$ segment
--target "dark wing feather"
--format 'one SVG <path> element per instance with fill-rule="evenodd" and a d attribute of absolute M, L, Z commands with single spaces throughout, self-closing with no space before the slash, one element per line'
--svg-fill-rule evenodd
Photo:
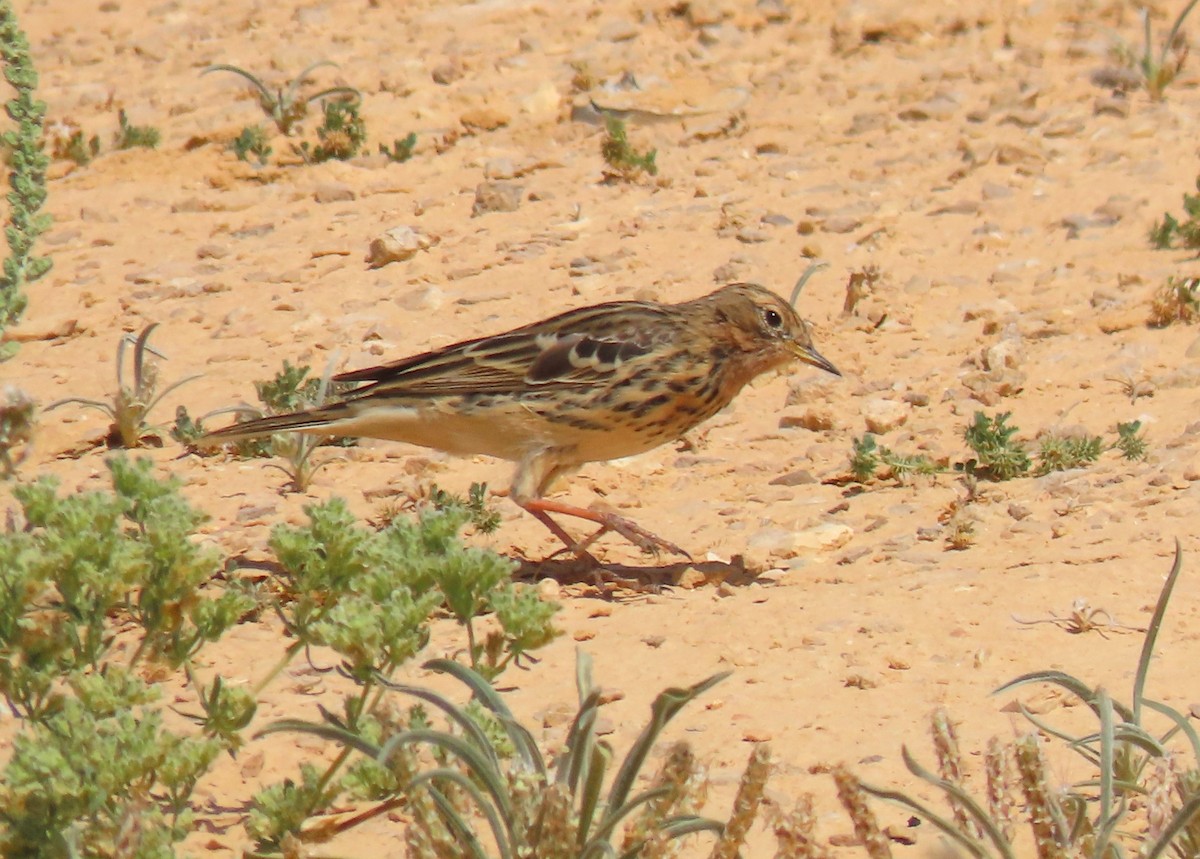
<path fill-rule="evenodd" d="M 514 393 L 558 387 L 583 387 L 605 383 L 623 363 L 646 354 L 669 333 L 669 308 L 650 302 L 612 302 L 575 310 L 503 334 L 469 340 L 384 365 L 344 373 L 335 377 L 335 381 L 370 383 L 348 394 L 349 398 L 387 393 L 420 396 L 478 393 Z"/>

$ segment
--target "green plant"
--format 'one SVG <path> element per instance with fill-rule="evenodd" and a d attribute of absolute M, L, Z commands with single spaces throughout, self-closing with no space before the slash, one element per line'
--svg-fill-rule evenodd
<path fill-rule="evenodd" d="M 342 658 L 342 672 L 359 684 L 358 692 L 346 699 L 339 723 L 362 736 L 377 736 L 396 720 L 381 708 L 381 690 L 398 667 L 427 643 L 429 619 L 443 605 L 468 633 L 467 655 L 480 676 L 494 677 L 530 651 L 548 643 L 556 634 L 550 622 L 558 606 L 542 602 L 534 591 L 511 582 L 512 562 L 493 553 L 464 546 L 457 536 L 470 517 L 464 506 L 425 510 L 416 520 L 397 518 L 379 532 L 361 527 L 340 499 L 305 508 L 310 522 L 303 527 L 278 526 L 269 543 L 279 560 L 278 611 L 295 641 L 271 677 L 302 649 L 329 647 Z M 346 771 L 348 752 L 323 769 L 302 771 L 300 783 L 279 784 L 256 796 L 253 831 L 262 849 L 277 850 L 285 838 L 296 835 L 305 820 L 343 791 L 352 788 L 385 804 L 354 819 L 363 819 L 388 808 L 401 784 L 367 762 Z M 494 614 L 493 629 L 483 636 L 478 629 L 484 614 Z"/>
<path fill-rule="evenodd" d="M 273 149 L 268 141 L 264 129 L 259 125 L 245 126 L 238 136 L 231 142 L 231 147 L 240 161 L 249 161 L 249 156 L 254 155 L 260 165 L 265 165 Z"/>
<path fill-rule="evenodd" d="M 136 148 L 156 148 L 161 140 L 161 134 L 157 129 L 151 126 L 139 126 L 131 124 L 124 109 L 120 109 L 118 113 L 119 127 L 114 139 L 114 148 L 121 150 Z"/>
<path fill-rule="evenodd" d="M 302 142 L 298 150 L 306 163 L 319 163 L 330 160 L 348 160 L 357 154 L 366 140 L 365 123 L 359 114 L 359 102 L 355 100 L 333 100 L 323 102 L 323 120 L 317 131 L 319 143 L 310 147 L 309 141 Z"/>
<path fill-rule="evenodd" d="M 1100 436 L 1068 436 L 1048 435 L 1040 441 L 1037 464 L 1034 469 L 1035 476 L 1042 476 L 1054 471 L 1060 471 L 1083 467 L 1096 461 L 1104 451 L 1104 444 Z"/>
<path fill-rule="evenodd" d="M 54 480 L 45 479 L 13 489 L 24 519 L 22 528 L 11 522 L 0 537 L 0 692 L 11 711 L 22 718 L 0 781 L 0 855 L 42 857 L 163 856 L 193 828 L 189 796 L 220 750 L 235 748 L 255 709 L 245 692 L 214 681 L 206 687 L 195 674 L 192 661 L 205 644 L 217 640 L 255 604 L 251 592 L 232 585 L 215 594 L 207 588 L 221 568 L 216 553 L 191 539 L 202 518 L 179 496 L 176 482 L 155 480 L 150 461 L 108 460 L 114 491 L 58 494 Z M 185 671 L 199 708 L 194 732 L 165 728 L 159 691 L 138 676 L 138 668 L 151 663 Z"/>
<path fill-rule="evenodd" d="M 413 155 L 417 139 L 415 132 L 410 132 L 406 137 L 394 140 L 390 149 L 380 142 L 378 146 L 379 153 L 385 155 L 391 162 L 402 163 L 408 161 Z"/>
<path fill-rule="evenodd" d="M 1154 327 L 1165 327 L 1176 322 L 1189 324 L 1200 318 L 1200 299 L 1197 295 L 1197 289 L 1200 285 L 1200 278 L 1194 277 L 1167 277 L 1167 279 L 1153 295 L 1149 324 Z"/>
<path fill-rule="evenodd" d="M 164 397 L 182 385 L 199 377 L 195 374 L 176 381 L 159 392 L 157 365 L 146 357 L 147 351 L 163 357 L 148 345 L 150 336 L 157 326 L 157 322 L 146 326 L 135 339 L 129 334 L 123 335 L 118 344 L 116 355 L 116 369 L 118 390 L 112 402 L 79 397 L 61 399 L 49 405 L 47 411 L 69 404 L 77 404 L 104 412 L 112 421 L 108 436 L 108 445 L 129 448 L 139 447 L 149 438 L 156 439 L 161 446 L 163 429 L 146 424 L 149 414 Z M 126 347 L 133 343 L 132 370 L 133 386 L 126 385 L 124 356 Z"/>
<path fill-rule="evenodd" d="M 1096 720 L 1095 729 L 1076 735 L 1055 727 L 1022 706 L 1020 711 L 1035 729 L 1007 746 L 992 738 L 985 757 L 986 798 L 980 802 L 965 789 L 964 771 L 954 730 L 943 710 L 933 713 L 934 744 L 939 764 L 937 774 L 924 769 L 904 747 L 902 756 L 910 772 L 942 793 L 952 813 L 948 818 L 906 793 L 862 785 L 869 794 L 896 802 L 930 822 L 967 856 L 1012 859 L 1020 854 L 1016 848 L 1017 796 L 1021 794 L 1038 858 L 1081 856 L 1111 859 L 1127 856 L 1123 841 L 1134 839 L 1137 856 L 1152 859 L 1168 854 L 1192 858 L 1200 848 L 1200 738 L 1186 716 L 1170 706 L 1144 695 L 1149 669 L 1166 609 L 1181 570 L 1182 554 L 1177 542 L 1175 560 L 1162 588 L 1143 641 L 1129 704 L 1118 702 L 1102 687 L 1091 687 L 1080 679 L 1057 670 L 1035 672 L 1020 676 L 996 690 L 997 695 L 1034 683 L 1054 685 L 1081 702 Z M 1058 740 L 1085 760 L 1094 775 L 1061 789 L 1054 784 L 1046 759 L 1042 737 Z M 1170 727 L 1156 736 L 1143 719 L 1148 712 L 1165 718 Z M 1138 804 L 1147 810 L 1144 825 L 1129 832 L 1129 814 Z M 1182 751 L 1167 746 L 1172 740 L 1182 740 Z"/>
<path fill-rule="evenodd" d="M 872 435 L 868 433 L 861 439 L 854 439 L 850 466 L 851 474 L 856 481 L 864 483 L 873 479 L 881 467 L 887 469 L 888 474 L 902 485 L 913 474 L 927 475 L 940 472 L 942 468 L 924 455 L 904 455 L 898 454 L 886 447 L 879 446 Z"/>
<path fill-rule="evenodd" d="M 467 513 L 471 524 L 482 533 L 491 534 L 500 526 L 500 514 L 488 506 L 486 499 L 487 485 L 483 483 L 472 483 L 465 499 L 447 492 L 434 485 L 430 489 L 430 503 L 436 510 L 460 509 Z"/>
<path fill-rule="evenodd" d="M 644 172 L 652 176 L 657 175 L 656 150 L 651 150 L 646 153 L 640 153 L 634 149 L 628 141 L 625 123 L 613 117 L 605 117 L 605 135 L 601 143 L 601 153 L 605 163 L 615 171 L 614 176 L 627 181 L 632 181 Z"/>
<path fill-rule="evenodd" d="M 35 421 L 36 406 L 33 400 L 21 390 L 8 385 L 4 390 L 4 398 L 0 405 L 0 480 L 14 475 L 17 465 L 23 460 L 25 451 L 14 455 L 14 451 L 32 440 Z"/>
<path fill-rule="evenodd" d="M 1137 461 L 1144 460 L 1147 456 L 1147 445 L 1144 435 L 1140 433 L 1141 427 L 1141 422 L 1136 420 L 1131 422 L 1118 423 L 1116 429 L 1118 438 L 1114 445 L 1115 449 L 1119 450 L 1124 458 L 1131 461 Z"/>
<path fill-rule="evenodd" d="M 412 819 L 406 834 L 408 854 L 416 859 L 438 856 L 499 857 L 616 857 L 665 856 L 667 842 L 692 833 L 708 831 L 724 836 L 713 856 L 734 857 L 757 808 L 767 774 L 766 749 L 755 749 L 729 825 L 694 813 L 698 778 L 694 759 L 681 743 L 670 751 L 658 775 L 646 789 L 635 791 L 636 782 L 659 735 L 682 708 L 728 675 L 719 673 L 689 687 L 666 689 L 655 698 L 650 719 L 604 790 L 613 751 L 595 735 L 602 694 L 592 683 L 590 658 L 580 653 L 576 673 L 580 705 L 566 740 L 566 748 L 553 764 L 547 762 L 529 730 L 521 725 L 485 678 L 458 663 L 445 659 L 426 662 L 424 668 L 449 675 L 463 683 L 503 732 L 511 755 L 499 754 L 492 735 L 469 712 L 441 694 L 419 687 L 387 683 L 385 688 L 417 699 L 438 711 L 449 727 L 406 727 L 386 737 L 369 737 L 326 711 L 323 724 L 285 719 L 266 730 L 303 732 L 338 742 L 397 775 Z M 421 750 L 432 751 L 432 767 Z M 494 844 L 496 854 L 490 854 L 484 843 Z M 487 841 L 480 837 L 479 828 L 487 828 Z"/>
<path fill-rule="evenodd" d="M 260 106 L 266 116 L 272 120 L 281 133 L 289 136 L 296 124 L 306 116 L 310 103 L 329 97 L 346 96 L 358 101 L 362 96 L 357 89 L 347 86 L 333 86 L 304 97 L 299 96 L 299 90 L 316 69 L 327 66 L 336 68 L 337 64 L 330 61 L 317 61 L 306 67 L 284 87 L 272 92 L 258 77 L 239 67 L 227 64 L 217 64 L 207 67 L 201 75 L 216 71 L 227 71 L 242 77 L 252 85 L 256 92 Z"/>
<path fill-rule="evenodd" d="M 1027 474 L 1031 465 L 1029 454 L 1023 444 L 1014 438 L 1019 428 L 1006 425 L 1011 412 L 1002 413 L 991 419 L 982 412 L 975 412 L 973 423 L 964 432 L 965 441 L 978 457 L 965 463 L 963 469 L 968 473 L 1003 481 Z"/>
<path fill-rule="evenodd" d="M 1156 249 L 1170 249 L 1178 244 L 1187 249 L 1200 249 L 1200 193 L 1192 194 L 1185 192 L 1183 196 L 1184 219 L 1181 221 L 1169 213 L 1164 213 L 1163 220 L 1154 222 L 1149 235 L 1150 244 Z M 1200 192 L 1200 175 L 1196 181 L 1197 192 Z"/>
<path fill-rule="evenodd" d="M 853 449 L 850 464 L 851 474 L 855 480 L 861 483 L 865 483 L 873 479 L 881 464 L 878 446 L 873 435 L 867 433 L 861 439 L 855 438 L 852 443 Z"/>
<path fill-rule="evenodd" d="M 101 146 L 99 136 L 94 134 L 88 139 L 82 129 L 76 129 L 63 141 L 57 142 L 52 151 L 52 156 L 56 159 L 67 159 L 75 161 L 79 166 L 85 166 L 99 154 Z"/>
<path fill-rule="evenodd" d="M 1189 0 L 1179 13 L 1156 55 L 1153 44 L 1151 28 L 1150 10 L 1144 7 L 1140 10 L 1144 29 L 1143 52 L 1137 65 L 1142 74 L 1143 82 L 1148 94 L 1153 101 L 1161 101 L 1167 88 L 1180 72 L 1188 54 L 1187 47 L 1180 36 L 1180 31 L 1185 20 L 1196 5 L 1197 0 Z"/>
<path fill-rule="evenodd" d="M 28 41 L 17 20 L 11 0 L 0 0 L 0 59 L 4 64 L 4 77 L 17 94 L 5 103 L 5 110 L 17 128 L 4 132 L 0 139 L 11 152 L 8 180 L 11 191 L 5 196 L 10 207 L 5 235 L 9 250 L 0 272 L 0 333 L 19 320 L 26 306 L 25 286 L 45 275 L 52 265 L 48 257 L 37 257 L 33 252 L 37 238 L 50 227 L 50 217 L 40 212 L 46 200 L 46 170 L 50 161 L 43 151 L 43 129 L 46 108 L 44 103 L 35 99 L 38 77 L 30 55 Z M 0 361 L 15 354 L 15 342 L 0 344 Z"/>

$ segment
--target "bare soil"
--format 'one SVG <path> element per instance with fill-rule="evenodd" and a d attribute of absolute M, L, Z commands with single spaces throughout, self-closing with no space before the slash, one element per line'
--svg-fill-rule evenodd
<path fill-rule="evenodd" d="M 602 558 L 669 587 L 601 595 L 588 580 L 536 562 L 558 547 L 541 526 L 501 498 L 500 531 L 467 538 L 517 559 L 561 605 L 562 636 L 531 667 L 503 675 L 508 701 L 551 744 L 563 739 L 577 647 L 594 655 L 596 678 L 618 698 L 603 711 L 617 750 L 633 741 L 658 690 L 732 668 L 732 677 L 679 717 L 666 738 L 690 740 L 712 773 L 711 810 L 724 812 L 753 742 L 769 740 L 778 765 L 769 796 L 785 809 L 799 792 L 815 793 L 824 835 L 843 845 L 851 831 L 822 766 L 845 760 L 869 782 L 913 787 L 899 755 L 903 744 L 928 759 L 927 714 L 942 705 L 957 719 L 965 750 L 1024 728 L 998 684 L 1031 670 L 1062 668 L 1127 699 L 1142 636 L 1118 628 L 1145 626 L 1179 538 L 1191 568 L 1200 502 L 1200 341 L 1193 327 L 1149 328 L 1150 298 L 1167 277 L 1200 274 L 1188 253 L 1150 249 L 1149 227 L 1196 185 L 1200 100 L 1194 61 L 1159 103 L 1092 82 L 1121 38 L 1140 49 L 1141 25 L 1131 2 L 819 2 L 547 3 L 534 0 L 244 3 L 43 0 L 23 12 L 53 124 L 99 134 L 104 151 L 89 165 L 55 162 L 50 191 L 52 273 L 31 288 L 19 355 L 0 374 L 41 401 L 112 394 L 117 340 L 155 321 L 162 380 L 204 374 L 168 397 L 154 417 L 167 423 L 181 403 L 194 415 L 255 398 L 251 380 L 271 378 L 283 362 L 352 369 L 516 326 L 560 310 L 622 297 L 683 301 L 731 280 L 759 281 L 786 295 L 813 257 L 827 262 L 798 300 L 842 380 L 805 370 L 759 382 L 682 445 L 586 468 L 560 495 L 575 504 L 602 503 L 690 549 L 695 566 L 646 557 L 615 539 L 598 546 Z M 303 495 L 265 461 L 195 457 L 171 443 L 145 451 L 211 519 L 204 533 L 227 554 L 261 558 L 272 526 L 302 520 L 304 504 L 339 494 L 365 519 L 430 487 L 507 486 L 510 466 L 381 442 L 320 452 L 331 460 Z M 1089 468 L 967 488 L 956 472 L 860 486 L 847 479 L 852 442 L 874 428 L 882 445 L 954 465 L 970 457 L 962 433 L 976 411 L 1009 412 L 1025 440 L 1083 429 L 1112 441 L 1117 421 L 1143 421 L 1151 456 L 1131 463 L 1110 450 Z M 312 86 L 347 84 L 361 89 L 370 149 L 416 132 L 416 155 L 403 165 L 369 153 L 349 161 L 304 166 L 279 135 L 268 167 L 238 162 L 227 142 L 263 116 L 246 84 L 228 73 L 199 74 L 213 62 L 242 65 L 275 86 L 322 58 Z M 277 734 L 225 761 L 201 789 L 203 827 L 187 846 L 206 856 L 237 855 L 248 843 L 239 821 L 253 792 L 331 750 L 321 743 Z M 107 486 L 102 415 L 68 406 L 45 415 L 21 475 L 56 474 L 68 490 Z M 1150 691 L 1185 713 L 1194 702 L 1199 579 L 1186 569 L 1161 638 Z M 609 182 L 589 102 L 626 111 L 632 144 L 657 149 L 658 177 Z M 267 618 L 235 629 L 202 669 L 253 684 L 287 644 Z M 257 722 L 315 715 L 339 685 L 300 666 L 268 688 Z M 357 830 L 329 849 L 341 855 L 402 855 L 404 819 L 400 812 Z M 429 240 L 411 258 L 368 269 L 370 241 L 406 225 Z M 111 151 L 118 109 L 163 133 L 158 150 Z M 472 213 L 483 182 L 519 184 L 516 210 Z M 844 308 L 849 276 L 873 266 L 879 279 L 848 313 Z M 1036 689 L 1020 696 L 1052 720 L 1074 702 Z M 464 645 L 450 624 L 436 628 L 428 656 L 454 654 Z M 1068 616 L 1101 608 L 1086 631 L 1031 620 Z M 937 840 L 927 825 L 896 856 L 927 855 Z M 954 514 L 974 530 L 963 550 L 947 543 Z M 1063 782 L 1084 774 L 1073 757 L 1054 761 Z M 757 829 L 749 856 L 772 855 L 770 835 Z M 906 814 L 883 808 L 883 821 L 904 829 Z"/>

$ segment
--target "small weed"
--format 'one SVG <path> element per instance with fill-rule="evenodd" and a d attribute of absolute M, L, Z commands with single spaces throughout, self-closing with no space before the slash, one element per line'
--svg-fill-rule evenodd
<path fill-rule="evenodd" d="M 1102 439 L 1098 436 L 1060 436 L 1050 435 L 1043 438 L 1040 443 L 1033 475 L 1042 476 L 1053 472 L 1083 467 L 1098 460 L 1105 448 Z"/>
<path fill-rule="evenodd" d="M 1149 9 L 1144 7 L 1140 9 L 1144 28 L 1143 51 L 1137 66 L 1142 75 L 1143 83 L 1151 100 L 1160 101 L 1164 98 L 1165 90 L 1179 74 L 1189 53 L 1187 45 L 1180 32 L 1185 20 L 1196 5 L 1197 0 L 1189 0 L 1174 21 L 1157 54 L 1154 50 Z"/>
<path fill-rule="evenodd" d="M 221 414 L 234 413 L 241 420 L 250 420 L 321 407 L 340 392 L 342 387 L 330 382 L 336 356 L 328 362 L 324 375 L 319 378 L 309 377 L 310 367 L 294 366 L 285 360 L 282 368 L 270 381 L 258 381 L 254 383 L 262 408 L 243 405 L 220 409 L 205 415 L 205 419 Z M 270 464 L 287 474 L 295 491 L 306 492 L 313 477 L 328 461 L 314 463 L 311 458 L 316 448 L 330 441 L 320 436 L 290 432 L 275 434 L 265 438 L 240 439 L 231 445 L 234 454 L 241 457 L 281 457 L 283 464 Z M 355 439 L 336 439 L 333 443 L 339 446 L 352 446 Z M 189 442 L 179 438 L 186 446 Z"/>
<path fill-rule="evenodd" d="M 626 181 L 632 181 L 644 172 L 652 176 L 657 175 L 656 150 L 651 150 L 647 153 L 638 153 L 628 142 L 626 127 L 624 121 L 611 117 L 605 117 L 605 135 L 601 143 L 601 153 L 605 163 L 615 171 L 611 176 Z"/>
<path fill-rule="evenodd" d="M 158 323 L 149 324 L 136 338 L 129 334 L 123 335 L 117 346 L 116 367 L 118 390 L 112 402 L 79 397 L 61 399 L 49 405 L 47 411 L 69 404 L 77 404 L 106 413 L 112 421 L 107 440 L 111 447 L 137 448 L 150 438 L 162 443 L 162 430 L 147 424 L 148 415 L 162 399 L 180 386 L 199 377 L 195 374 L 176 381 L 159 392 L 157 365 L 146 357 L 148 352 L 164 357 L 147 344 Z M 133 347 L 132 367 L 133 379 L 132 387 L 126 384 L 124 355 L 126 347 L 132 343 Z"/>
<path fill-rule="evenodd" d="M 71 160 L 80 166 L 86 166 L 99 154 L 101 147 L 99 136 L 94 134 L 89 138 L 85 136 L 84 130 L 76 128 L 65 138 L 55 139 L 51 151 L 52 157 L 57 160 Z"/>
<path fill-rule="evenodd" d="M 1153 327 L 1165 327 L 1177 322 L 1189 324 L 1200 319 L 1200 298 L 1197 294 L 1197 290 L 1200 286 L 1200 277 L 1180 277 L 1170 276 L 1155 293 L 1152 300 L 1150 317 L 1148 323 Z"/>
<path fill-rule="evenodd" d="M 1182 221 L 1169 213 L 1164 213 L 1162 221 L 1155 221 L 1148 236 L 1152 247 L 1159 250 L 1181 247 L 1185 249 L 1200 249 L 1200 175 L 1196 179 L 1197 194 L 1184 192 L 1183 197 L 1184 216 Z"/>
<path fill-rule="evenodd" d="M 239 160 L 248 162 L 250 156 L 254 156 L 260 165 L 265 165 L 273 150 L 261 125 L 245 126 L 238 136 L 231 142 L 230 147 L 235 153 Z"/>
<path fill-rule="evenodd" d="M 471 524 L 480 532 L 486 534 L 492 533 L 499 527 L 501 519 L 500 514 L 488 505 L 486 495 L 488 486 L 484 483 L 471 483 L 466 499 L 447 492 L 434 485 L 430 489 L 430 504 L 437 510 L 461 509 L 467 513 Z"/>
<path fill-rule="evenodd" d="M 976 412 L 973 423 L 965 430 L 964 437 L 966 442 L 979 458 L 967 461 L 962 469 L 970 473 L 1000 481 L 1008 480 L 1025 474 L 1030 470 L 1031 460 L 1025 446 L 1014 438 L 1019 428 L 1006 425 L 1011 412 L 1002 413 L 991 419 L 982 412 Z"/>
<path fill-rule="evenodd" d="M 303 97 L 299 96 L 299 89 L 316 69 L 327 66 L 337 68 L 336 64 L 330 61 L 318 61 L 309 65 L 285 86 L 272 93 L 260 78 L 239 67 L 227 64 L 218 64 L 207 67 L 201 74 L 207 74 L 214 71 L 227 71 L 242 77 L 252 85 L 258 97 L 259 104 L 265 115 L 273 121 L 280 132 L 289 136 L 293 129 L 306 115 L 310 104 L 328 97 L 349 97 L 357 101 L 362 96 L 357 89 L 346 86 L 334 86 Z"/>
<path fill-rule="evenodd" d="M 867 433 L 862 439 L 854 438 L 853 443 L 853 450 L 850 462 L 850 468 L 851 474 L 855 480 L 861 483 L 866 483 L 874 478 L 881 463 L 879 455 L 879 449 L 873 435 Z"/>
<path fill-rule="evenodd" d="M 378 145 L 379 153 L 386 156 L 391 162 L 404 163 L 412 157 L 417 141 L 417 135 L 411 131 L 406 137 L 394 140 L 390 149 L 382 143 Z"/>
<path fill-rule="evenodd" d="M 1139 461 L 1146 459 L 1148 452 L 1148 448 L 1144 435 L 1140 431 L 1142 422 L 1135 420 L 1130 422 L 1118 423 L 1116 429 L 1118 438 L 1114 446 L 1126 460 Z"/>
<path fill-rule="evenodd" d="M 119 128 L 114 138 L 114 149 L 123 150 L 135 148 L 156 148 L 161 141 L 161 134 L 157 129 L 151 126 L 139 126 L 131 124 L 124 109 L 118 111 Z"/>
<path fill-rule="evenodd" d="M 17 467 L 24 458 L 26 452 L 22 447 L 32 440 L 35 423 L 36 405 L 30 397 L 18 388 L 7 386 L 4 391 L 4 398 L 0 405 L 0 480 L 14 475 Z M 22 448 L 18 454 L 13 452 L 19 448 Z"/>
<path fill-rule="evenodd" d="M 868 433 L 861 439 L 854 439 L 850 466 L 851 474 L 855 480 L 861 483 L 868 482 L 876 476 L 880 468 L 887 469 L 887 475 L 903 485 L 912 474 L 926 475 L 937 473 L 944 469 L 924 455 L 904 455 L 898 454 L 886 447 L 878 446 L 873 436 Z"/>
<path fill-rule="evenodd" d="M 332 100 L 323 103 L 323 121 L 316 131 L 320 142 L 312 146 L 306 141 L 300 144 L 298 151 L 306 163 L 319 163 L 331 160 L 348 160 L 359 152 L 366 140 L 365 123 L 359 114 L 359 102 L 352 100 Z"/>

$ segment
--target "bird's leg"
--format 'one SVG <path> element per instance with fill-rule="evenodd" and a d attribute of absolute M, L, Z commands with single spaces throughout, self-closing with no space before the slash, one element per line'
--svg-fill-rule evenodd
<path fill-rule="evenodd" d="M 658 536 L 632 521 L 613 513 L 597 511 L 543 498 L 521 499 L 513 498 L 520 506 L 544 524 L 567 545 L 569 549 L 582 557 L 591 557 L 585 549 L 607 531 L 615 532 L 643 551 L 652 552 L 663 550 L 691 559 L 690 554 L 677 545 Z M 595 523 L 601 526 L 596 532 L 582 542 L 574 540 L 550 517 L 549 513 L 571 516 Z"/>
<path fill-rule="evenodd" d="M 544 511 L 518 502 L 519 505 L 550 530 L 557 538 L 563 542 L 566 550 L 572 552 L 578 558 L 600 567 L 599 563 L 586 549 L 592 540 L 580 543 L 576 540 Z"/>

